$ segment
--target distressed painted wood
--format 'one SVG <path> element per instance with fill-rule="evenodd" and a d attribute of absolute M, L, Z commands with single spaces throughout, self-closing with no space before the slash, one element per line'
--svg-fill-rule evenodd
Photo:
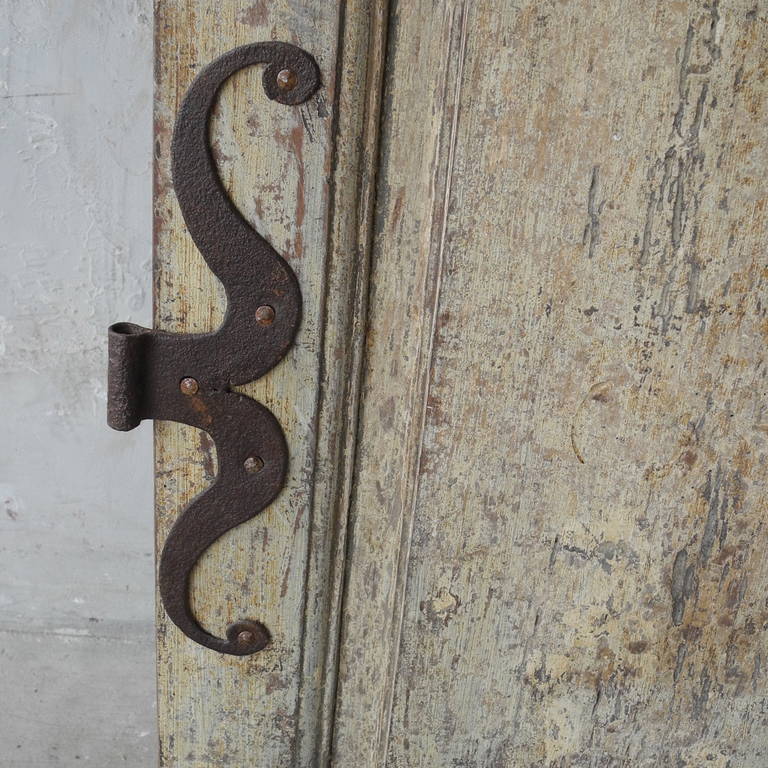
<path fill-rule="evenodd" d="M 193 644 L 170 623 L 158 605 L 158 688 L 161 765 L 191 768 L 216 765 L 311 766 L 325 764 L 329 745 L 345 523 L 352 455 L 346 429 L 357 409 L 357 370 L 362 337 L 358 329 L 366 298 L 367 244 L 369 237 L 383 25 L 380 11 L 366 3 L 289 2 L 188 0 L 159 0 L 156 5 L 155 202 L 155 325 L 171 331 L 205 331 L 215 328 L 223 317 L 224 294 L 187 235 L 172 191 L 169 150 L 173 122 L 182 96 L 197 71 L 221 53 L 246 42 L 274 39 L 297 43 L 316 57 L 325 85 L 310 102 L 297 110 L 270 103 L 262 92 L 260 67 L 238 73 L 222 89 L 211 135 L 222 179 L 244 216 L 286 257 L 300 280 L 304 302 L 303 323 L 292 351 L 276 369 L 243 391 L 268 405 L 284 428 L 292 457 L 286 490 L 268 510 L 221 539 L 207 552 L 193 576 L 193 606 L 206 627 L 220 634 L 230 621 L 249 616 L 265 622 L 273 634 L 273 644 L 264 652 L 244 658 L 222 656 Z M 216 452 L 205 432 L 163 422 L 156 427 L 157 553 L 179 509 L 215 476 Z"/>
<path fill-rule="evenodd" d="M 768 29 L 765 6 L 752 0 L 571 2 L 413 2 L 392 3 L 358 450 L 350 517 L 334 747 L 334 766 L 762 766 L 768 764 L 766 653 L 768 388 L 765 376 L 766 318 L 766 81 Z"/>

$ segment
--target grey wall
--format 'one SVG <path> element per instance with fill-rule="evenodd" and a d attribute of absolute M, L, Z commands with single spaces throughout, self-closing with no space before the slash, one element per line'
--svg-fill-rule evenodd
<path fill-rule="evenodd" d="M 151 426 L 126 434 L 113 433 L 105 427 L 105 330 L 110 321 L 130 319 L 148 325 L 151 315 L 151 182 L 152 8 L 150 0 L 0 0 L 0 425 L 0 766 L 151 766 L 155 758 L 151 461 Z"/>

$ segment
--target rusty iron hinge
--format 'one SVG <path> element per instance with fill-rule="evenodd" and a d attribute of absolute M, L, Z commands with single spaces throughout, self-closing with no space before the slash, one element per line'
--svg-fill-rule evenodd
<path fill-rule="evenodd" d="M 209 633 L 195 619 L 189 601 L 189 577 L 198 558 L 220 535 L 255 516 L 274 500 L 284 485 L 289 455 L 281 426 L 265 406 L 231 389 L 259 378 L 275 366 L 291 347 L 301 319 L 301 293 L 295 274 L 281 255 L 241 217 L 220 181 L 209 143 L 208 120 L 220 87 L 236 71 L 255 64 L 266 64 L 262 83 L 268 98 L 286 106 L 302 104 L 320 87 L 320 74 L 315 60 L 299 47 L 279 42 L 261 42 L 233 49 L 203 69 L 189 88 L 177 117 L 172 144 L 172 172 L 175 192 L 188 230 L 205 260 L 226 288 L 227 308 L 222 327 L 210 334 L 178 334 L 149 329 L 129 323 L 117 323 L 109 328 L 108 425 L 117 430 L 132 430 L 143 419 L 171 420 L 205 430 L 216 444 L 219 472 L 212 486 L 199 495 L 181 512 L 167 538 L 159 562 L 159 590 L 167 615 L 191 640 L 224 654 L 245 655 L 265 648 L 271 637 L 262 623 L 246 618 L 227 627 L 225 639 Z"/>

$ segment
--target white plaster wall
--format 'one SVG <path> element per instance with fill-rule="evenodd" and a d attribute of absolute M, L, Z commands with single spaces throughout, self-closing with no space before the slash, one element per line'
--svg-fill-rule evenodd
<path fill-rule="evenodd" d="M 151 186 L 152 8 L 150 0 L 0 0 L 0 507 L 0 766 L 151 766 L 156 760 L 154 692 L 151 426 L 124 435 L 109 430 L 105 423 L 106 326 L 117 319 L 151 323 Z"/>

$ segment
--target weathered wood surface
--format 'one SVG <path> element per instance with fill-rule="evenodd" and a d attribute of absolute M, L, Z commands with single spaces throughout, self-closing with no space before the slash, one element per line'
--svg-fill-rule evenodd
<path fill-rule="evenodd" d="M 341 766 L 763 766 L 768 764 L 766 496 L 768 439 L 764 353 L 768 337 L 766 239 L 766 6 L 753 1 L 657 2 L 430 2 L 392 3 L 358 458 L 350 522 L 333 764 Z"/>
<path fill-rule="evenodd" d="M 199 647 L 182 635 L 158 608 L 158 686 L 161 765 L 182 767 L 320 765 L 326 758 L 334 690 L 336 626 L 341 583 L 346 501 L 351 465 L 345 425 L 352 422 L 357 405 L 355 368 L 363 335 L 355 330 L 365 302 L 366 245 L 368 240 L 380 62 L 380 14 L 363 1 L 341 5 L 320 0 L 298 5 L 288 1 L 160 0 L 155 11 L 156 49 L 155 289 L 157 326 L 172 331 L 206 331 L 217 327 L 223 315 L 224 295 L 185 231 L 171 186 L 169 150 L 173 121 L 186 88 L 200 68 L 234 46 L 258 40 L 282 40 L 301 45 L 317 59 L 325 85 L 309 103 L 295 110 L 270 103 L 262 91 L 260 67 L 236 74 L 222 90 L 211 136 L 223 181 L 246 218 L 286 257 L 299 278 L 303 294 L 303 323 L 293 350 L 277 368 L 244 391 L 269 406 L 284 427 L 291 456 L 290 476 L 281 497 L 261 515 L 224 537 L 206 553 L 193 578 L 193 604 L 205 627 L 220 634 L 230 621 L 249 616 L 264 621 L 273 633 L 270 649 L 247 658 L 226 657 Z M 164 422 L 156 427 L 158 552 L 179 509 L 215 475 L 215 450 L 205 433 Z"/>

